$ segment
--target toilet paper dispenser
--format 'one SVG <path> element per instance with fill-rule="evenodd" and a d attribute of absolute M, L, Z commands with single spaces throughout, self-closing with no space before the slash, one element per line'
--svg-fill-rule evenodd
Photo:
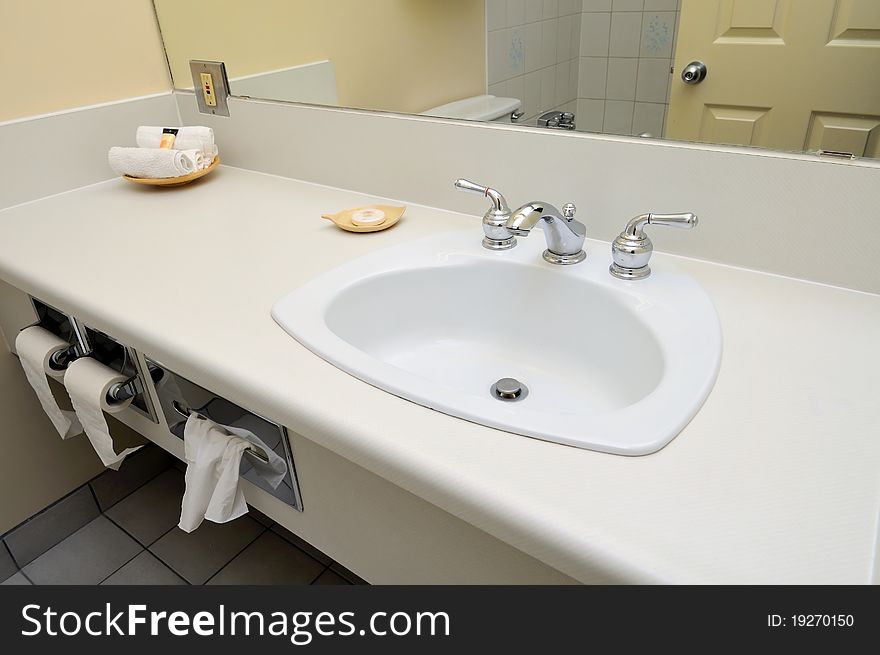
<path fill-rule="evenodd" d="M 56 371 L 63 371 L 75 360 L 88 354 L 88 347 L 82 334 L 81 328 L 71 316 L 34 297 L 29 297 L 37 318 L 36 324 L 71 344 L 69 348 L 53 353 L 49 361 L 49 366 Z"/>
<path fill-rule="evenodd" d="M 49 367 L 57 371 L 64 371 L 76 360 L 86 356 L 90 356 L 127 377 L 125 381 L 116 384 L 108 391 L 107 402 L 112 405 L 122 403 L 132 398 L 131 408 L 157 423 L 156 414 L 145 388 L 137 356 L 135 352 L 108 334 L 84 324 L 72 316 L 61 311 L 39 299 L 31 296 L 30 300 L 38 320 L 36 324 L 71 344 L 69 348 L 53 353 L 49 360 Z"/>
<path fill-rule="evenodd" d="M 303 507 L 294 464 L 294 460 L 286 428 L 234 403 L 196 384 L 148 356 L 144 358 L 155 385 L 156 393 L 161 411 L 172 434 L 183 439 L 186 422 L 192 413 L 221 425 L 243 429 L 251 432 L 287 463 L 287 473 L 279 486 L 275 489 L 261 477 L 248 458 L 258 460 L 265 465 L 270 459 L 256 446 L 246 452 L 241 464 L 240 475 L 265 491 L 301 512 Z"/>

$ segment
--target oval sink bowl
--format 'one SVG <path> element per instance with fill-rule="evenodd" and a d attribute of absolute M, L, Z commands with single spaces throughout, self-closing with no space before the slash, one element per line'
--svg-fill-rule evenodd
<path fill-rule="evenodd" d="M 721 358 L 721 329 L 712 303 L 693 278 L 660 265 L 648 279 L 632 282 L 618 280 L 607 273 L 611 253 L 594 243 L 586 261 L 572 266 L 554 266 L 542 260 L 543 238 L 535 234 L 510 251 L 494 252 L 481 248 L 479 236 L 469 231 L 427 238 L 378 251 L 326 273 L 280 300 L 271 311 L 275 320 L 300 343 L 335 366 L 372 385 L 413 402 L 470 421 L 518 434 L 563 444 L 624 455 L 641 455 L 655 452 L 670 442 L 696 414 L 714 384 Z"/>

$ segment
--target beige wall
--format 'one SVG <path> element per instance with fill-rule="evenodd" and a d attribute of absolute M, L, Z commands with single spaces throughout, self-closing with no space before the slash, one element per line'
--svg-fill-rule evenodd
<path fill-rule="evenodd" d="M 354 107 L 418 113 L 430 107 L 485 92 L 485 0 L 336 0 L 321 2 L 302 0 L 157 0 L 156 4 L 175 83 L 178 88 L 192 87 L 188 64 L 189 59 L 225 60 L 230 78 L 282 68 L 329 58 L 335 64 L 340 104 Z"/>
<path fill-rule="evenodd" d="M 160 37 L 150 0 L 0 0 L 0 121 L 169 90 L 170 83 Z"/>

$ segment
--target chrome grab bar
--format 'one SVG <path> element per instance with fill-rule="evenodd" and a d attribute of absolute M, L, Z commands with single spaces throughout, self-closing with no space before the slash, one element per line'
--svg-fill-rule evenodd
<path fill-rule="evenodd" d="M 171 405 L 172 409 L 183 418 L 188 419 L 191 414 L 195 414 L 199 418 L 205 420 L 213 420 L 198 411 L 186 408 L 178 400 L 172 400 Z M 244 453 L 251 455 L 262 462 L 266 464 L 270 463 L 268 456 L 258 446 L 251 444 Z"/>

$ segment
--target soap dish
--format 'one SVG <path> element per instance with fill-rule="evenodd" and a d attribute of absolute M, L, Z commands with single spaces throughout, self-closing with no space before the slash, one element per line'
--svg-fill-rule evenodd
<path fill-rule="evenodd" d="M 168 178 L 142 178 L 123 175 L 123 179 L 140 184 L 154 186 L 179 186 L 193 181 L 206 175 L 215 169 L 220 163 L 220 156 L 215 156 L 209 167 L 180 176 Z"/>
<path fill-rule="evenodd" d="M 345 210 L 336 214 L 323 214 L 322 218 L 332 221 L 340 228 L 347 231 L 360 233 L 380 231 L 391 227 L 397 223 L 404 214 L 406 207 L 383 205 L 373 205 L 369 206 Z"/>

